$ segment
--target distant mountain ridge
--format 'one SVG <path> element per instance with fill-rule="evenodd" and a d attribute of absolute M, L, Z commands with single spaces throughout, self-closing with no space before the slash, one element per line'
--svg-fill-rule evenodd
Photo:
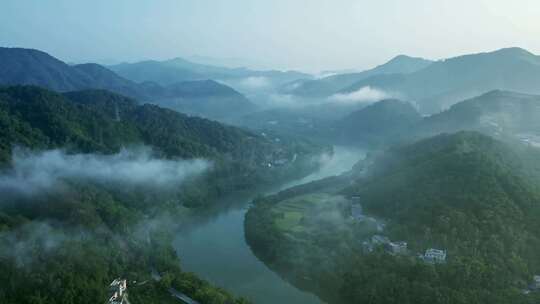
<path fill-rule="evenodd" d="M 395 75 L 380 75 L 367 78 L 356 83 L 341 91 L 343 93 L 352 92 L 367 86 L 400 94 L 406 99 L 415 101 L 423 113 L 435 113 L 452 105 L 457 101 L 473 97 L 496 89 L 535 94 L 540 93 L 540 57 L 520 48 L 507 48 L 491 52 L 466 55 L 438 61 L 420 70 L 409 74 Z"/>
<path fill-rule="evenodd" d="M 183 113 L 218 119 L 230 117 L 235 117 L 255 111 L 257 107 L 243 95 L 235 90 L 227 86 L 212 80 L 206 80 L 202 81 L 185 81 L 169 85 L 158 103 L 161 106 L 176 110 Z"/>
<path fill-rule="evenodd" d="M 357 82 L 372 76 L 390 74 L 405 74 L 414 72 L 424 68 L 430 65 L 432 61 L 426 59 L 402 55 L 398 55 L 387 62 L 372 69 L 361 72 L 341 74 L 330 76 L 321 79 L 313 80 L 302 80 L 287 84 L 283 88 L 284 91 L 295 95 L 307 97 L 326 97 L 350 86 Z"/>
<path fill-rule="evenodd" d="M 164 85 L 169 85 L 178 82 L 184 81 L 205 80 L 210 79 L 224 81 L 238 81 L 255 77 L 264 78 L 269 82 L 277 85 L 298 79 L 309 78 L 310 75 L 295 71 L 280 71 L 272 70 L 262 71 L 252 70 L 245 68 L 232 68 L 195 63 L 185 59 L 179 57 L 162 61 L 149 60 L 131 63 L 124 63 L 108 67 L 123 77 L 138 82 L 152 81 Z"/>
<path fill-rule="evenodd" d="M 7 85 L 37 85 L 49 88 L 58 91 L 68 91 L 86 87 L 92 81 L 90 77 L 83 72 L 39 50 L 16 48 L 0 48 L 0 83 Z"/>
<path fill-rule="evenodd" d="M 98 64 L 90 63 L 71 66 L 42 51 L 30 49 L 14 48 L 0 48 L 0 84 L 7 85 L 35 85 L 61 92 L 91 89 L 102 89 L 111 91 L 137 99 L 144 102 L 150 102 L 159 104 L 163 103 L 168 104 L 173 100 L 182 107 L 172 107 L 176 110 L 183 109 L 189 113 L 212 118 L 216 118 L 220 111 L 227 110 L 223 115 L 234 113 L 240 114 L 253 110 L 255 106 L 243 95 L 231 88 L 223 84 L 208 80 L 193 81 L 184 84 L 176 82 L 166 86 L 151 82 L 139 83 L 123 78 L 112 71 Z"/>

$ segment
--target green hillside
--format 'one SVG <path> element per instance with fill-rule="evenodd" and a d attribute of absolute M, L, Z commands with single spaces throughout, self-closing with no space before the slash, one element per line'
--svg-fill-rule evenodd
<path fill-rule="evenodd" d="M 139 105 L 135 100 L 105 91 L 88 90 L 61 94 L 33 86 L 0 87 L 0 192 L 0 286 L 0 303 L 102 303 L 108 298 L 106 286 L 118 276 L 128 278 L 130 303 L 177 303 L 168 290 L 173 288 L 188 295 L 202 304 L 216 303 L 220 304 L 247 303 L 181 269 L 177 256 L 171 245 L 175 229 L 188 220 L 218 207 L 219 199 L 238 192 L 247 192 L 298 176 L 302 176 L 318 165 L 310 160 L 313 155 L 322 151 L 320 146 L 284 138 L 280 142 L 208 120 L 188 116 L 152 105 Z M 74 175 L 61 175 L 58 170 L 76 170 L 55 167 L 56 162 L 81 155 L 80 160 L 103 159 L 117 155 L 124 148 L 134 148 L 142 146 L 151 147 L 155 160 L 175 162 L 204 158 L 210 165 L 209 169 L 167 186 L 151 185 L 152 180 L 159 181 L 163 176 L 156 175 L 144 180 L 145 184 L 130 185 L 125 181 L 130 175 L 113 183 L 106 179 L 108 168 L 94 168 L 95 162 L 81 163 Z M 65 152 L 52 158 L 25 158 L 24 154 L 13 157 L 22 148 L 36 153 L 57 148 Z M 101 170 L 104 178 L 86 178 L 87 173 Z M 132 174 L 144 174 L 142 165 L 134 162 Z M 35 183 L 46 185 L 34 192 Z M 278 160 L 280 166 L 269 166 Z M 159 281 L 153 273 L 162 276 Z"/>
<path fill-rule="evenodd" d="M 528 295 L 523 293 L 534 276 L 540 272 L 540 259 L 537 253 L 540 249 L 540 200 L 538 167 L 539 151 L 529 148 L 512 148 L 487 136 L 472 132 L 462 132 L 450 135 L 441 135 L 412 144 L 392 148 L 381 154 L 369 158 L 367 175 L 342 183 L 344 189 L 333 194 L 353 197 L 360 202 L 366 215 L 384 223 L 384 229 L 380 231 L 368 225 L 369 221 L 356 222 L 349 217 L 346 205 L 334 209 L 340 216 L 338 221 L 330 222 L 318 231 L 306 233 L 292 233 L 275 222 L 282 204 L 293 199 L 280 197 L 262 199 L 247 215 L 248 240 L 259 256 L 295 284 L 315 292 L 331 303 L 536 303 L 540 295 L 534 292 Z M 362 242 L 369 241 L 372 234 L 381 234 L 394 241 L 408 242 L 408 254 L 394 256 L 382 247 L 368 252 Z M 447 254 L 446 263 L 432 265 L 417 258 L 428 248 L 444 249 Z M 297 223 L 305 228 L 310 221 L 309 212 L 304 211 Z M 304 198 L 303 209 L 316 204 Z M 299 195 L 296 204 L 302 205 Z M 328 256 L 335 257 L 328 263 Z M 317 192 L 325 188 L 319 185 Z"/>

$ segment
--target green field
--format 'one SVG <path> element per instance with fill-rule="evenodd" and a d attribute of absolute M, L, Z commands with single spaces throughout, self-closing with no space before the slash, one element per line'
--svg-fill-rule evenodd
<path fill-rule="evenodd" d="M 277 226 L 279 230 L 290 233 L 308 232 L 312 229 L 314 225 L 322 220 L 328 219 L 332 220 L 338 218 L 342 221 L 343 215 L 342 208 L 348 201 L 342 196 L 323 193 L 314 193 L 295 197 L 280 202 L 273 207 L 274 222 Z"/>

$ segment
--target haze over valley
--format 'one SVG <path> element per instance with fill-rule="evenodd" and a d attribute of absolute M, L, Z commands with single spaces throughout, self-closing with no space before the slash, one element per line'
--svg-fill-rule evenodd
<path fill-rule="evenodd" d="M 8 0 L 0 5 L 0 250 L 0 303 L 217 304 L 418 304 L 479 303 L 540 304 L 540 43 L 539 5 L 533 1 L 512 4 L 502 1 L 407 2 L 385 1 L 227 1 L 96 1 L 92 4 L 61 0 L 48 2 Z"/>

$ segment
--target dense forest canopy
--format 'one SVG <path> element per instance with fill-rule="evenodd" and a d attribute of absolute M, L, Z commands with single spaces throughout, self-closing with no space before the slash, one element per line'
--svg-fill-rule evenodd
<path fill-rule="evenodd" d="M 0 291 L 0 303 L 94 303 L 103 301 L 108 297 L 107 285 L 119 275 L 130 280 L 130 299 L 132 303 L 174 303 L 178 301 L 170 295 L 170 287 L 184 293 L 201 303 L 246 303 L 182 270 L 171 244 L 171 233 L 186 216 L 200 212 L 217 203 L 217 199 L 236 192 L 254 190 L 256 186 L 269 185 L 278 180 L 302 175 L 317 167 L 314 156 L 329 149 L 305 141 L 283 138 L 279 141 L 202 118 L 192 117 L 152 105 L 140 105 L 134 100 L 108 91 L 92 90 L 58 93 L 34 86 L 15 86 L 0 88 L 0 159 L 2 163 L 0 178 L 0 239 L 3 245 L 0 251 L 0 279 L 4 287 Z M 279 166 L 268 166 L 280 160 Z"/>
<path fill-rule="evenodd" d="M 540 213 L 538 162 L 539 153 L 536 149 L 521 147 L 516 149 L 479 133 L 462 132 L 450 135 L 441 135 L 411 144 L 392 148 L 367 160 L 367 174 L 359 178 L 353 177 L 351 186 L 342 181 L 342 190 L 335 190 L 336 180 L 329 180 L 314 188 L 304 187 L 296 193 L 290 191 L 283 196 L 262 198 L 248 214 L 246 225 L 250 243 L 257 254 L 292 281 L 319 294 L 331 303 L 533 303 L 538 300 L 538 294 L 525 295 L 523 291 L 540 271 L 540 261 L 537 253 L 540 249 L 540 227 L 538 220 Z M 319 192 L 322 191 L 353 197 L 361 203 L 365 213 L 385 221 L 384 232 L 373 231 L 348 219 L 346 205 L 335 209 L 344 216 L 338 223 L 308 233 L 284 231 L 279 215 L 288 197 Z M 409 255 L 392 255 L 383 250 L 366 252 L 361 243 L 376 233 L 385 235 L 391 240 L 407 242 Z M 447 263 L 430 265 L 416 258 L 428 248 L 441 248 L 448 254 Z M 313 209 L 314 199 L 309 199 L 299 206 Z M 299 223 L 305 228 L 309 219 L 309 213 L 305 213 Z M 327 255 L 341 257 L 328 266 Z"/>

